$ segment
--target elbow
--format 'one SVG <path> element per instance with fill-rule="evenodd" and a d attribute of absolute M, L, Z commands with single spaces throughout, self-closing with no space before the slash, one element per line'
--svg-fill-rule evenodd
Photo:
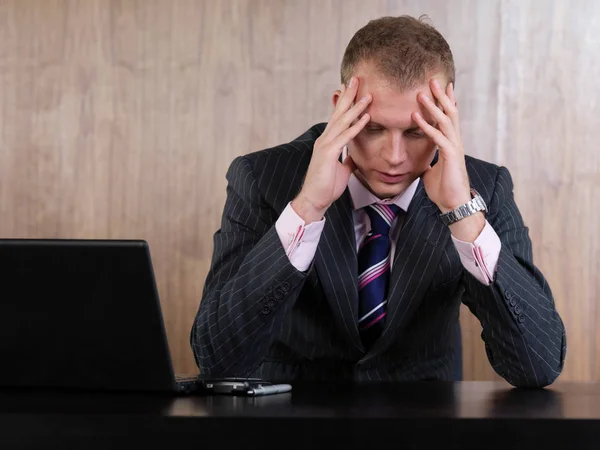
<path fill-rule="evenodd" d="M 202 327 L 200 321 L 197 319 L 194 323 L 191 331 L 190 342 L 192 351 L 196 365 L 199 369 L 200 375 L 207 377 L 213 377 L 219 370 L 216 357 L 214 350 L 210 344 L 210 339 L 205 331 Z"/>
<path fill-rule="evenodd" d="M 205 378 L 217 378 L 225 376 L 226 368 L 223 359 L 218 356 L 220 355 L 215 353 L 213 347 L 208 343 L 198 339 L 193 345 L 193 351 L 196 364 L 199 370 L 199 375 Z"/>
<path fill-rule="evenodd" d="M 199 370 L 199 374 L 203 377 L 208 378 L 214 378 L 223 376 L 225 371 L 223 365 L 218 363 L 218 359 L 209 346 L 205 345 L 201 340 L 192 341 L 192 349 L 195 362 Z"/>
<path fill-rule="evenodd" d="M 199 370 L 199 375 L 204 378 L 214 378 L 237 377 L 248 377 L 248 369 L 236 364 L 230 364 L 228 365 L 218 362 L 217 358 L 199 355 L 196 359 Z"/>
<path fill-rule="evenodd" d="M 545 363 L 537 364 L 528 371 L 520 371 L 514 376 L 502 376 L 505 380 L 515 387 L 519 388 L 536 389 L 541 389 L 551 385 L 557 380 L 561 373 L 564 365 L 564 360 L 560 360 L 562 361 L 554 367 Z"/>
<path fill-rule="evenodd" d="M 530 389 L 542 389 L 550 385 L 558 378 L 558 374 L 541 374 L 537 373 L 536 375 L 530 374 L 526 376 L 518 377 L 505 377 L 506 381 L 513 386 L 517 388 Z"/>
<path fill-rule="evenodd" d="M 205 306 L 208 304 L 207 299 L 203 299 L 200 304 L 200 308 L 193 323 L 190 333 L 190 344 L 194 359 L 201 376 L 206 377 L 215 377 L 223 371 L 223 359 L 220 355 L 219 348 L 214 346 L 214 340 L 211 331 L 211 323 L 207 319 L 210 312 Z"/>
<path fill-rule="evenodd" d="M 543 388 L 549 386 L 555 382 L 561 374 L 564 367 L 566 351 L 566 338 L 563 330 L 562 343 L 561 341 L 560 352 L 558 350 L 553 353 L 549 353 L 542 357 L 538 355 L 532 364 L 530 369 L 526 375 L 525 379 L 520 380 L 517 387 L 534 388 Z"/>
<path fill-rule="evenodd" d="M 555 348 L 553 352 L 536 352 L 534 348 L 528 347 L 531 350 L 524 351 L 520 354 L 516 353 L 499 361 L 494 359 L 491 349 L 486 344 L 486 349 L 495 371 L 505 380 L 513 386 L 519 388 L 540 389 L 549 386 L 555 382 L 561 374 L 564 368 L 566 351 L 566 340 L 564 332 L 563 333 L 560 346 Z"/>
<path fill-rule="evenodd" d="M 229 347 L 226 345 L 219 345 L 215 346 L 210 334 L 200 321 L 196 321 L 192 329 L 191 334 L 190 341 L 195 362 L 199 370 L 200 377 L 209 378 L 213 378 L 237 376 L 244 370 L 239 368 L 239 361 L 235 360 L 236 355 L 232 352 L 224 351 Z"/>

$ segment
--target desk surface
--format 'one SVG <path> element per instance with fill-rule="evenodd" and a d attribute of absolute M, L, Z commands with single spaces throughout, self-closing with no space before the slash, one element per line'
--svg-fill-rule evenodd
<path fill-rule="evenodd" d="M 422 382 L 357 386 L 295 384 L 291 393 L 255 398 L 220 396 L 175 397 L 155 394 L 67 392 L 0 390 L 0 442 L 21 448 L 63 448 L 67 445 L 83 445 L 87 448 L 129 448 L 143 444 L 186 445 L 215 444 L 222 448 L 312 448 L 329 445 L 339 448 L 360 448 L 397 443 L 402 448 L 600 448 L 600 384 L 583 384 L 559 383 L 542 390 L 515 389 L 504 383 L 482 382 L 445 383 Z"/>

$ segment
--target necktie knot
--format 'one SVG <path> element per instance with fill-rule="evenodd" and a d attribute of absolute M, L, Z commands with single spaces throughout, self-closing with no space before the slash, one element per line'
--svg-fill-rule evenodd
<path fill-rule="evenodd" d="M 397 205 L 389 204 L 374 203 L 366 207 L 365 210 L 371 221 L 371 230 L 372 234 L 388 235 L 390 230 L 391 225 L 394 219 L 401 210 Z"/>

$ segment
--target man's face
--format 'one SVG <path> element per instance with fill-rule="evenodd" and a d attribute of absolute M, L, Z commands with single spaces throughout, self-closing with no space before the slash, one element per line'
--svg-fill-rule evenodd
<path fill-rule="evenodd" d="M 424 80 L 422 85 L 413 90 L 401 92 L 378 74 L 373 64 L 361 63 L 354 74 L 359 80 L 359 88 L 355 102 L 370 92 L 373 99 L 366 111 L 371 117 L 370 122 L 365 127 L 348 145 L 348 150 L 357 167 L 355 174 L 368 189 L 381 199 L 393 197 L 401 193 L 428 168 L 435 154 L 435 144 L 417 125 L 411 118 L 412 112 L 419 112 L 433 126 L 437 125 L 428 112 L 417 100 L 417 93 L 423 92 L 435 99 L 429 87 L 429 79 Z M 432 76 L 438 79 L 443 88 L 448 83 L 442 74 Z M 338 102 L 334 94 L 334 105 Z"/>

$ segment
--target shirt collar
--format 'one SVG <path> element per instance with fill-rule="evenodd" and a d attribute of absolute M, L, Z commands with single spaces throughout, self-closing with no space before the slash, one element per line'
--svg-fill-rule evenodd
<path fill-rule="evenodd" d="M 403 192 L 393 198 L 385 199 L 380 199 L 368 190 L 356 176 L 352 174 L 348 183 L 348 187 L 353 203 L 353 209 L 356 210 L 360 209 L 375 203 L 392 204 L 396 205 L 406 212 L 413 198 L 419 183 L 420 178 L 415 179 Z"/>

